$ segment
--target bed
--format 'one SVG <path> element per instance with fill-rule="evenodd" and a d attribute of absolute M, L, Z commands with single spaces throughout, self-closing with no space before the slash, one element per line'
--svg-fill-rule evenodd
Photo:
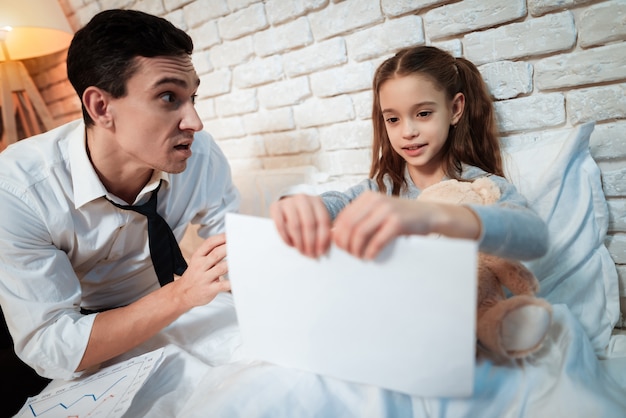
<path fill-rule="evenodd" d="M 435 398 L 413 397 L 372 386 L 348 382 L 299 370 L 280 367 L 247 356 L 238 327 L 235 307 L 236 295 L 220 294 L 211 304 L 191 310 L 145 344 L 113 362 L 123 360 L 164 346 L 163 361 L 152 373 L 133 399 L 124 417 L 429 417 L 451 418 L 462 417 L 616 417 L 626 417 L 626 332 L 615 328 L 621 318 L 617 271 L 604 243 L 608 222 L 608 208 L 602 189 L 600 172 L 589 151 L 589 140 L 595 124 L 590 123 L 546 134 L 518 135 L 505 143 L 505 163 L 508 175 L 548 224 L 551 235 L 550 249 L 545 257 L 525 264 L 541 279 L 541 295 L 553 303 L 554 315 L 550 331 L 541 350 L 526 359 L 513 361 L 494 360 L 488 354 L 477 352 L 473 396 L 461 398 Z M 307 171 L 295 172 L 268 172 L 236 179 L 243 196 L 242 211 L 266 217 L 268 205 L 284 187 L 307 182 L 309 187 L 319 179 Z M 182 248 L 189 252 L 198 242 L 186 237 Z M 64 383 L 53 380 L 51 387 Z"/>

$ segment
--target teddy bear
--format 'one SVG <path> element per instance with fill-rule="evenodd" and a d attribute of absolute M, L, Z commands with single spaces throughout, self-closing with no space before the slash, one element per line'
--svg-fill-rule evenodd
<path fill-rule="evenodd" d="M 480 252 L 478 256 L 477 322 L 476 326 L 478 347 L 506 359 L 516 359 L 528 356 L 540 348 L 548 332 L 552 318 L 552 307 L 547 301 L 536 296 L 539 289 L 539 282 L 532 272 L 519 262 Z M 478 204 L 492 204 L 498 201 L 501 194 L 499 188 L 488 176 L 471 181 L 445 180 L 423 189 L 417 200 L 463 205 Z M 511 292 L 512 296 L 506 296 L 505 287 Z"/>

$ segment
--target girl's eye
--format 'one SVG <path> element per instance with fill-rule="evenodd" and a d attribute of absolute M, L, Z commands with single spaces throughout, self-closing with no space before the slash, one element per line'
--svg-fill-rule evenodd
<path fill-rule="evenodd" d="M 417 116 L 423 118 L 428 116 L 433 112 L 429 111 L 422 111 L 417 113 Z"/>
<path fill-rule="evenodd" d="M 396 117 L 390 117 L 386 119 L 386 122 L 389 123 L 394 123 L 398 121 L 398 118 Z"/>

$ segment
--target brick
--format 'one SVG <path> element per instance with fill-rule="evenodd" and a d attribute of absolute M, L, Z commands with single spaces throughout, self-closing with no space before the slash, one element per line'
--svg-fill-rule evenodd
<path fill-rule="evenodd" d="M 251 5 L 252 4 L 260 2 L 262 0 L 227 0 L 227 4 L 230 10 L 232 11 L 236 11 L 242 9 Z"/>
<path fill-rule="evenodd" d="M 573 8 L 583 4 L 591 2 L 593 0 L 528 0 L 528 5 L 529 11 L 532 16 L 541 16 L 547 13 L 554 11 Z"/>
<path fill-rule="evenodd" d="M 206 3 L 207 2 L 195 1 L 190 3 L 183 7 L 183 12 L 187 23 L 189 27 L 193 28 L 205 22 L 227 15 L 229 11 L 227 4 L 225 0 L 212 0 L 209 8 Z"/>
<path fill-rule="evenodd" d="M 253 47 L 256 54 L 262 57 L 311 44 L 313 41 L 313 37 L 307 19 L 303 17 L 288 23 L 256 33 L 253 38 Z"/>
<path fill-rule="evenodd" d="M 215 100 L 215 108 L 219 117 L 239 115 L 247 113 L 258 111 L 258 102 L 256 96 L 256 91 L 253 89 L 248 89 L 246 90 L 238 90 L 230 92 L 230 94 L 216 97 Z"/>
<path fill-rule="evenodd" d="M 164 14 L 166 10 L 161 2 L 156 2 L 152 0 L 137 0 L 133 5 L 133 9 L 145 12 L 151 14 L 159 16 Z M 116 8 L 120 8 L 117 5 Z"/>
<path fill-rule="evenodd" d="M 263 140 L 260 136 L 247 136 L 243 138 L 222 140 L 218 141 L 218 145 L 227 157 L 229 159 L 254 158 L 265 156 L 266 152 Z"/>
<path fill-rule="evenodd" d="M 480 66 L 479 69 L 493 97 L 499 100 L 512 98 L 532 92 L 533 86 L 533 68 L 531 64 L 525 62 L 499 61 L 494 63 L 490 63 Z"/>
<path fill-rule="evenodd" d="M 319 128 L 320 134 L 320 142 L 324 151 L 329 151 L 343 149 L 347 149 L 370 148 L 372 144 L 373 133 L 371 121 L 358 121 L 354 122 L 339 123 L 326 127 Z"/>
<path fill-rule="evenodd" d="M 296 167 L 308 166 L 313 164 L 314 159 L 312 154 L 302 153 L 302 154 L 283 156 L 278 156 L 266 157 L 262 159 L 262 164 L 265 169 L 280 169 Z"/>
<path fill-rule="evenodd" d="M 184 6 L 189 3 L 190 3 L 190 0 L 163 0 L 164 6 L 167 11 L 171 11 L 182 8 Z"/>
<path fill-rule="evenodd" d="M 626 302 L 623 297 L 626 297 L 626 265 L 616 265 L 618 274 L 619 285 L 621 301 L 620 300 L 621 311 L 622 313 L 626 312 Z M 626 325 L 622 322 L 622 328 Z M 622 318 L 622 320 L 626 320 L 626 318 Z"/>
<path fill-rule="evenodd" d="M 133 4 L 134 3 L 136 3 L 132 0 L 111 0 L 107 1 L 107 8 L 115 9 L 120 8 L 127 8 Z M 83 2 L 87 4 L 87 1 Z"/>
<path fill-rule="evenodd" d="M 195 69 L 198 74 L 204 74 L 209 72 L 213 70 L 213 67 L 210 60 L 210 55 L 209 51 L 202 51 L 200 52 L 194 52 L 192 56 L 192 61 Z"/>
<path fill-rule="evenodd" d="M 266 134 L 264 137 L 265 144 L 268 155 L 273 156 L 282 155 L 297 154 L 303 152 L 310 152 L 317 151 L 320 147 L 320 141 L 318 129 L 305 129 L 291 132 L 284 132 L 272 134 Z"/>
<path fill-rule="evenodd" d="M 322 99 L 316 98 L 312 98 L 299 105 L 294 106 L 294 116 L 296 123 L 299 127 L 308 127 L 319 126 L 334 123 L 343 122 L 354 118 L 354 109 L 350 97 L 346 95 Z"/>
<path fill-rule="evenodd" d="M 259 87 L 258 92 L 258 97 L 260 105 L 265 108 L 269 109 L 301 103 L 305 99 L 311 96 L 311 90 L 309 86 L 309 82 L 307 76 L 303 76 L 293 79 L 287 79 L 283 81 L 279 81 Z"/>
<path fill-rule="evenodd" d="M 305 48 L 284 54 L 284 61 L 285 73 L 291 77 L 311 73 L 321 69 L 339 65 L 347 62 L 346 44 L 344 38 L 335 38 L 324 42 L 316 43 Z"/>
<path fill-rule="evenodd" d="M 264 7 L 262 3 L 258 3 L 219 19 L 218 24 L 219 32 L 223 39 L 230 40 L 237 39 L 245 35 L 252 34 L 269 26 L 265 15 Z"/>
<path fill-rule="evenodd" d="M 508 132 L 530 130 L 556 126 L 563 124 L 566 120 L 565 115 L 564 96 L 560 93 L 552 93 L 531 96 L 496 102 L 494 104 L 497 116 L 498 125 L 501 132 Z M 532 108 L 532 112 L 527 111 Z"/>
<path fill-rule="evenodd" d="M 75 9 L 75 13 L 72 17 L 71 15 L 72 27 L 77 28 L 82 27 L 87 24 L 89 20 L 101 10 L 100 6 L 96 3 L 91 3 L 82 7 Z"/>
<path fill-rule="evenodd" d="M 223 69 L 224 70 L 219 70 L 200 76 L 200 80 L 201 82 L 198 91 L 198 96 L 201 98 L 208 97 L 212 97 L 230 92 L 231 88 L 231 82 L 232 76 L 230 71 Z"/>
<path fill-rule="evenodd" d="M 626 236 L 622 235 L 614 235 L 612 236 L 607 236 L 606 245 L 613 260 L 614 261 L 621 264 L 626 263 Z"/>
<path fill-rule="evenodd" d="M 248 175 L 246 174 L 253 170 L 263 169 L 263 163 L 261 159 L 257 158 L 251 158 L 241 159 L 229 158 L 229 163 L 231 167 L 231 172 L 233 173 L 233 177 L 240 175 Z"/>
<path fill-rule="evenodd" d="M 424 8 L 440 4 L 445 4 L 448 0 L 381 0 L 381 6 L 384 14 L 393 17 L 406 14 L 412 12 L 418 11 Z"/>
<path fill-rule="evenodd" d="M 356 116 L 359 119 L 367 119 L 371 121 L 372 108 L 373 104 L 373 92 L 371 88 L 367 91 L 351 94 L 352 102 L 353 102 Z"/>
<path fill-rule="evenodd" d="M 548 57 L 535 63 L 535 78 L 537 86 L 542 90 L 581 86 L 589 84 L 619 80 L 626 78 L 626 50 L 624 44 L 620 43 L 601 47 Z"/>
<path fill-rule="evenodd" d="M 607 198 L 618 197 L 626 197 L 626 168 L 622 163 L 620 168 L 612 169 L 602 169 L 602 177 L 604 193 Z"/>
<path fill-rule="evenodd" d="M 608 199 L 607 202 L 609 210 L 609 215 L 608 232 L 617 232 L 626 230 L 626 200 L 622 199 Z"/>
<path fill-rule="evenodd" d="M 195 104 L 195 108 L 201 120 L 205 121 L 206 120 L 215 119 L 217 116 L 215 109 L 214 99 L 204 99 L 202 100 L 197 100 Z"/>
<path fill-rule="evenodd" d="M 256 59 L 238 66 L 234 68 L 233 73 L 234 84 L 240 88 L 245 88 L 257 86 L 281 79 L 284 75 L 281 57 L 277 55 L 262 59 Z"/>
<path fill-rule="evenodd" d="M 346 35 L 346 43 L 349 57 L 361 61 L 380 56 L 399 49 L 405 47 L 416 45 L 421 45 L 425 43 L 424 31 L 421 17 L 417 16 L 406 16 L 398 19 L 388 20 L 381 25 L 376 26 L 362 30 L 350 35 Z"/>
<path fill-rule="evenodd" d="M 574 125 L 590 121 L 598 121 L 610 120 L 616 118 L 626 118 L 626 83 L 618 84 L 570 91 L 566 95 L 567 111 L 570 122 Z"/>
<path fill-rule="evenodd" d="M 626 158 L 626 141 L 623 139 L 626 138 L 626 121 L 621 121 L 604 124 L 596 124 L 590 138 L 590 150 L 595 160 L 608 160 Z"/>
<path fill-rule="evenodd" d="M 431 45 L 437 47 L 446 51 L 455 57 L 463 57 L 463 45 L 460 39 L 452 39 L 451 40 L 439 41 L 432 42 Z"/>
<path fill-rule="evenodd" d="M 526 15 L 526 4 L 524 0 L 466 0 L 462 2 L 449 4 L 430 10 L 424 14 L 424 25 L 431 40 L 469 32 L 479 29 L 487 28 L 518 19 Z"/>
<path fill-rule="evenodd" d="M 320 97 L 326 97 L 335 96 L 340 94 L 361 91 L 371 88 L 371 81 L 373 77 L 374 69 L 371 61 L 357 64 L 350 64 L 315 73 L 310 75 L 311 84 L 311 88 L 314 95 Z"/>
<path fill-rule="evenodd" d="M 561 13 L 553 14 L 523 22 L 510 24 L 493 29 L 466 34 L 464 39 L 465 55 L 477 65 L 490 62 L 547 54 L 567 50 L 574 46 L 576 41 L 576 31 L 572 12 L 567 11 Z"/>
<path fill-rule="evenodd" d="M 367 149 L 359 149 L 357 150 L 340 150 L 319 154 L 316 159 L 316 166 L 322 171 L 327 173 L 331 176 L 339 176 L 360 174 L 366 176 L 369 172 L 371 161 L 371 150 Z"/>
<path fill-rule="evenodd" d="M 286 21 L 294 19 L 303 15 L 308 11 L 320 9 L 328 4 L 328 0 L 266 0 L 265 5 L 269 22 L 273 25 L 283 23 Z"/>
<path fill-rule="evenodd" d="M 209 21 L 188 31 L 188 33 L 194 41 L 194 51 L 200 51 L 209 48 L 220 43 L 221 39 L 218 32 L 217 25 L 215 21 Z"/>
<path fill-rule="evenodd" d="M 267 110 L 261 109 L 254 113 L 248 114 L 243 117 L 245 127 L 248 134 L 256 134 L 289 130 L 295 128 L 293 113 L 290 108 L 280 108 L 278 109 Z"/>
<path fill-rule="evenodd" d="M 308 16 L 314 37 L 318 41 L 326 39 L 358 29 L 376 23 L 381 22 L 383 18 L 378 1 L 346 0 L 325 8 L 317 12 L 309 13 Z"/>
<path fill-rule="evenodd" d="M 591 6 L 582 12 L 578 21 L 578 30 L 579 44 L 584 48 L 592 46 L 604 44 L 615 41 L 622 41 L 626 40 L 626 3 L 622 0 L 615 0 Z"/>
<path fill-rule="evenodd" d="M 246 37 L 239 39 L 222 43 L 211 48 L 211 59 L 216 68 L 224 68 L 234 66 L 249 61 L 254 55 L 252 45 L 252 37 Z"/>
<path fill-rule="evenodd" d="M 234 116 L 236 117 L 214 119 L 204 122 L 204 129 L 210 133 L 216 140 L 223 140 L 233 138 L 240 138 L 245 136 L 246 134 L 243 124 L 243 120 L 241 116 Z"/>
<path fill-rule="evenodd" d="M 189 28 L 185 20 L 184 13 L 182 9 L 177 9 L 179 10 L 174 10 L 167 13 L 162 16 L 169 21 L 175 26 L 187 32 L 191 36 Z"/>

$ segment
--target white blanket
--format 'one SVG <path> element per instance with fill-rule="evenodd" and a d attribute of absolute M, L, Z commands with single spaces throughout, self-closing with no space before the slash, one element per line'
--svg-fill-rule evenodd
<path fill-rule="evenodd" d="M 438 417 L 442 418 L 463 417 L 499 418 L 512 417 L 591 417 L 622 418 L 626 416 L 626 335 L 614 336 L 610 358 L 599 361 L 589 340 L 579 323 L 565 305 L 554 305 L 554 322 L 544 347 L 535 355 L 525 360 L 506 364 L 497 364 L 486 358 L 477 359 L 474 395 L 468 398 L 429 399 L 413 398 L 374 387 L 345 382 L 297 370 L 284 368 L 246 358 L 238 333 L 231 294 L 222 294 L 212 304 L 190 311 L 149 343 L 130 355 L 150 350 L 159 345 L 166 345 L 165 360 L 138 393 L 125 416 L 130 418 L 143 417 L 290 417 Z"/>

